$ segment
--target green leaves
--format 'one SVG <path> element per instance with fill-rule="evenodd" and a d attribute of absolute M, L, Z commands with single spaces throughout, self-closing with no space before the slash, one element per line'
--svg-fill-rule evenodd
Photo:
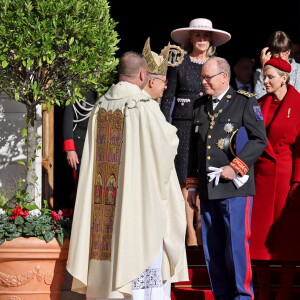
<path fill-rule="evenodd" d="M 56 237 L 62 246 L 64 242 L 64 239 L 70 237 L 71 227 L 71 219 L 62 219 L 55 221 L 51 214 L 51 211 L 47 209 L 41 209 L 42 214 L 38 216 L 28 216 L 24 218 L 20 216 L 16 217 L 15 220 L 11 219 L 8 214 L 0 215 L 0 245 L 6 241 L 10 241 L 16 238 L 21 237 L 36 237 L 47 242 L 49 242 Z M 34 208 L 34 204 L 31 204 L 27 207 Z"/>
<path fill-rule="evenodd" d="M 0 246 L 5 240 L 10 241 L 18 237 L 36 237 L 49 243 L 55 236 L 62 245 L 64 240 L 70 236 L 72 220 L 70 218 L 72 214 L 68 209 L 64 209 L 58 213 L 49 209 L 47 200 L 43 200 L 43 207 L 39 208 L 35 203 L 30 201 L 27 191 L 23 186 L 23 181 L 21 178 L 14 189 L 8 191 L 14 194 L 8 199 L 8 192 L 4 193 L 0 193 Z M 64 220 L 62 216 L 66 216 Z"/>
<path fill-rule="evenodd" d="M 113 82 L 118 61 L 115 57 L 118 41 L 118 35 L 115 29 L 117 23 L 110 17 L 109 5 L 107 0 L 41 0 L 37 1 L 29 0 L 2 0 L 0 7 L 0 89 L 13 99 L 26 105 L 28 118 L 27 131 L 22 132 L 27 144 L 28 163 L 26 164 L 28 193 L 18 191 L 15 195 L 15 199 L 34 199 L 34 192 L 32 192 L 34 185 L 34 165 L 36 144 L 35 109 L 37 104 L 42 104 L 43 108 L 50 110 L 53 105 L 62 105 L 66 102 L 73 103 L 84 98 L 88 90 L 93 89 L 101 96 Z M 50 239 L 50 235 L 45 237 L 39 234 L 39 238 Z M 60 236 L 66 234 L 62 230 Z M 9 235 L 9 239 L 14 237 Z"/>
<path fill-rule="evenodd" d="M 27 135 L 27 128 L 24 128 L 22 131 L 22 137 L 26 137 Z"/>
<path fill-rule="evenodd" d="M 47 232 L 44 234 L 44 238 L 46 242 L 50 242 L 55 237 L 55 233 L 53 232 Z"/>
<path fill-rule="evenodd" d="M 2 64 L 1 62 L 2 66 L 2 68 L 6 68 L 9 64 L 6 60 L 2 60 Z"/>
<path fill-rule="evenodd" d="M 59 233 L 57 238 L 58 238 L 59 243 L 62 245 L 64 244 L 64 234 L 63 233 Z"/>
<path fill-rule="evenodd" d="M 9 93 L 15 100 L 27 104 L 38 102 L 43 103 L 50 102 L 54 104 L 63 103 L 67 98 L 72 101 L 84 99 L 87 89 L 94 89 L 101 95 L 104 91 L 113 81 L 118 61 L 114 56 L 117 50 L 118 34 L 114 29 L 117 23 L 110 17 L 108 0 L 93 0 L 89 1 L 73 0 L 41 0 L 37 1 L 23 0 L 3 0 L 0 9 L 0 87 Z"/>
<path fill-rule="evenodd" d="M 15 92 L 15 100 L 18 101 L 19 101 L 19 93 L 17 92 Z"/>
<path fill-rule="evenodd" d="M 10 236 L 12 233 L 16 232 L 17 228 L 15 224 L 11 223 L 8 223 L 4 228 L 6 232 L 6 236 Z"/>
<path fill-rule="evenodd" d="M 72 45 L 74 41 L 74 37 L 71 37 L 69 43 L 70 47 Z"/>
<path fill-rule="evenodd" d="M 15 225 L 20 225 L 24 224 L 24 219 L 20 216 L 16 218 L 15 221 Z"/>

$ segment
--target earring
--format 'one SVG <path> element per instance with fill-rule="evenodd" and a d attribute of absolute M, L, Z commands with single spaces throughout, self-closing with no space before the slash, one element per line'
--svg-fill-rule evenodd
<path fill-rule="evenodd" d="M 285 82 L 282 82 L 281 85 L 281 87 L 285 85 Z"/>

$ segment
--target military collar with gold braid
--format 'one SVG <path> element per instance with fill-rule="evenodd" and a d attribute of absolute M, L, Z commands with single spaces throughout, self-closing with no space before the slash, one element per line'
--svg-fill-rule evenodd
<path fill-rule="evenodd" d="M 232 96 L 230 95 L 232 94 L 227 94 L 225 97 L 227 100 L 217 112 L 212 114 L 211 114 L 208 109 L 207 112 L 208 116 L 210 119 L 210 129 L 214 129 L 213 128 L 215 124 L 215 120 L 223 111 L 226 106 L 227 102 L 228 103 Z M 210 102 L 212 99 L 212 97 L 210 96 L 208 98 Z M 228 91 L 228 90 L 224 93 L 226 94 Z M 225 96 L 220 97 L 223 99 L 224 97 Z"/>

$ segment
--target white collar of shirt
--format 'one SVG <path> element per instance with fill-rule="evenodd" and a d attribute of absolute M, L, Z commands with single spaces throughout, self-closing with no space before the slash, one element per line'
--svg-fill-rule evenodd
<path fill-rule="evenodd" d="M 225 92 L 224 92 L 217 97 L 212 97 L 212 100 L 217 99 L 219 99 L 219 101 L 215 103 L 213 101 L 213 110 L 215 110 L 217 106 L 220 101 L 225 95 L 229 89 L 229 85 L 228 87 Z"/>
<path fill-rule="evenodd" d="M 212 100 L 217 99 L 221 100 L 225 95 L 228 91 L 229 89 L 229 85 L 228 87 L 225 92 L 224 92 L 220 95 L 217 97 L 213 97 L 212 95 Z"/>

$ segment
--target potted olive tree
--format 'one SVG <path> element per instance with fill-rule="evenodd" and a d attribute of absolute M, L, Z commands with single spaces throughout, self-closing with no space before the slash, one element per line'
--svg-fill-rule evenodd
<path fill-rule="evenodd" d="M 34 299 L 53 299 L 58 297 L 62 282 L 58 283 L 54 280 L 60 273 L 64 274 L 64 265 L 67 258 L 67 243 L 61 246 L 68 231 L 69 222 L 63 214 L 50 211 L 47 207 L 41 208 L 34 206 L 35 192 L 35 163 L 37 144 L 36 109 L 37 105 L 50 109 L 52 105 L 67 105 L 83 99 L 88 89 L 95 89 L 101 96 L 113 81 L 117 63 L 115 56 L 119 36 L 115 30 L 116 22 L 110 17 L 109 4 L 107 0 L 2 0 L 0 7 L 0 87 L 11 99 L 25 104 L 27 112 L 27 127 L 22 134 L 26 136 L 27 156 L 25 187 L 19 186 L 14 196 L 22 191 L 21 199 L 26 201 L 21 204 L 10 201 L 0 208 L 0 259 L 0 299 L 7 299 L 7 295 L 21 295 L 22 299 L 32 298 L 31 294 L 35 295 Z M 50 256 L 49 270 L 46 266 L 47 252 Z M 57 260 L 64 262 L 63 266 L 58 266 Z M 35 282 L 38 286 L 32 287 Z"/>

